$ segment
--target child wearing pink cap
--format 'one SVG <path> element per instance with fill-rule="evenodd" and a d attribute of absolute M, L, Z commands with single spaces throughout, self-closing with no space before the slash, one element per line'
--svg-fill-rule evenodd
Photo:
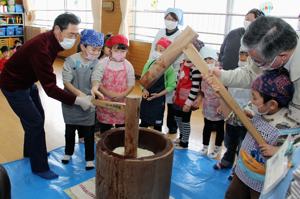
<path fill-rule="evenodd" d="M 101 60 L 98 67 L 94 70 L 91 78 L 93 87 L 92 88 L 92 95 L 102 98 L 101 92 L 104 96 L 104 100 L 108 101 L 121 102 L 125 102 L 125 98 L 133 89 L 135 84 L 135 80 L 134 69 L 131 63 L 126 59 L 126 55 L 128 51 L 128 39 L 124 36 L 119 34 L 111 37 L 106 41 L 106 46 L 111 49 L 111 55 Z M 115 111 L 102 107 L 97 107 L 97 118 L 100 123 L 100 132 L 102 133 L 110 129 L 114 126 L 119 127 L 124 126 L 125 120 L 125 112 L 119 112 Z"/>
<path fill-rule="evenodd" d="M 147 89 L 143 88 L 143 99 L 142 97 L 140 116 L 141 120 L 140 127 L 146 127 L 153 126 L 155 130 L 161 131 L 163 123 L 163 116 L 165 108 L 165 95 L 170 92 L 174 90 L 176 86 L 176 75 L 174 71 L 173 66 L 170 66 L 167 70 L 154 84 L 154 85 Z M 155 62 L 157 58 L 161 55 L 162 52 L 166 50 L 171 43 L 171 41 L 166 38 L 162 37 L 162 38 L 158 40 L 155 50 L 152 55 L 152 58 L 148 60 L 144 67 L 142 73 L 142 77 Z"/>

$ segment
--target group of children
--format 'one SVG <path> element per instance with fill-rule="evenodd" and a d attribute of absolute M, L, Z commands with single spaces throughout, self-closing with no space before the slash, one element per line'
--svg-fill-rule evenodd
<path fill-rule="evenodd" d="M 222 113 L 222 100 L 206 82 L 201 79 L 201 74 L 188 57 L 184 57 L 177 75 L 172 66 L 148 89 L 143 88 L 140 117 L 141 121 L 140 126 L 145 127 L 153 126 L 158 131 L 162 130 L 166 94 L 174 90 L 173 103 L 175 118 L 180 134 L 174 144 L 180 148 L 188 148 L 191 127 L 190 122 L 192 111 L 198 109 L 200 100 L 202 97 L 204 122 L 203 137 L 203 147 L 200 154 L 207 155 L 210 135 L 213 130 L 217 132 L 215 144 L 215 148 L 208 156 L 214 158 L 220 153 L 224 135 L 224 117 Z M 266 158 L 271 156 L 279 149 L 276 145 L 281 129 L 295 127 L 296 125 L 285 117 L 288 104 L 292 98 L 294 89 L 286 69 L 282 68 L 270 71 L 266 71 L 253 82 L 251 90 L 252 118 L 251 120 L 266 141 L 266 145 L 259 145 L 248 133 L 242 143 L 235 170 L 235 174 L 226 194 L 226 198 L 234 198 L 237 193 L 243 198 L 251 195 L 258 196 L 263 186 Z M 80 49 L 81 51 L 67 58 L 64 64 L 63 75 L 65 90 L 73 93 L 77 96 L 95 97 L 101 99 L 118 102 L 124 102 L 125 98 L 132 90 L 135 84 L 134 68 L 126 58 L 126 54 L 128 50 L 128 39 L 121 35 L 111 36 L 104 41 L 104 34 L 90 30 L 83 30 L 81 34 Z M 84 110 L 77 105 L 70 106 L 63 104 L 63 114 L 66 125 L 65 137 L 66 141 L 65 155 L 61 161 L 65 164 L 69 162 L 74 151 L 75 135 L 76 130 L 83 135 L 85 143 L 86 170 L 94 168 L 94 148 L 95 114 L 102 133 L 114 127 L 124 126 L 124 113 L 114 111 L 110 109 L 99 107 Z M 153 65 L 159 56 L 169 47 L 172 42 L 166 38 L 162 37 L 156 42 L 155 51 L 144 67 L 142 74 L 143 76 Z M 217 52 L 201 45 L 194 44 L 209 67 L 217 66 Z M 248 59 L 241 59 L 246 52 L 240 51 L 240 65 Z M 242 127 L 234 121 L 225 120 L 234 127 Z M 218 168 L 226 164 L 226 160 L 217 164 Z M 99 56 L 104 51 L 103 57 Z"/>
<path fill-rule="evenodd" d="M 67 92 L 70 92 L 77 96 L 85 97 L 90 99 L 95 98 L 111 101 L 120 102 L 124 102 L 125 98 L 133 89 L 135 82 L 134 70 L 132 65 L 125 59 L 128 48 L 128 39 L 122 35 L 111 35 L 104 37 L 103 34 L 90 29 L 86 29 L 81 32 L 79 48 L 79 52 L 70 56 L 65 60 L 62 74 L 63 78 L 64 88 Z M 90 107 L 84 109 L 76 105 L 70 106 L 62 103 L 62 108 L 65 125 L 65 142 L 66 140 L 65 154 L 61 162 L 66 164 L 70 161 L 74 151 L 75 139 L 75 132 L 77 131 L 80 137 L 84 138 L 85 150 L 86 170 L 94 169 L 94 142 L 95 122 L 99 128 L 101 132 L 105 132 L 114 126 L 124 126 L 125 114 L 121 112 L 117 112 L 110 109 L 99 107 Z"/>
<path fill-rule="evenodd" d="M 287 107 L 293 96 L 294 88 L 286 69 L 282 68 L 270 71 L 266 71 L 254 81 L 250 90 L 244 89 L 240 90 L 236 89 L 230 89 L 231 94 L 236 98 L 241 106 L 247 105 L 250 99 L 250 103 L 251 112 L 247 112 L 253 124 L 262 135 L 266 142 L 264 145 L 258 145 L 254 138 L 250 134 L 246 134 L 246 130 L 238 120 L 237 118 L 224 116 L 224 103 L 211 87 L 210 85 L 201 79 L 201 74 L 186 56 L 181 63 L 177 78 L 177 82 L 175 83 L 173 70 L 171 65 L 165 73 L 153 86 L 148 89 L 143 89 L 143 95 L 141 115 L 142 123 L 140 125 L 145 127 L 152 126 L 157 130 L 161 130 L 164 107 L 164 100 L 163 95 L 175 88 L 175 94 L 173 97 L 173 107 L 175 111 L 175 119 L 179 128 L 180 136 L 175 142 L 175 146 L 182 148 L 188 148 L 190 129 L 190 120 L 193 106 L 197 107 L 197 103 L 198 97 L 202 98 L 202 104 L 204 120 L 203 139 L 203 147 L 200 152 L 203 155 L 207 155 L 211 132 L 216 131 L 215 149 L 207 156 L 212 158 L 216 158 L 220 152 L 224 136 L 224 119 L 227 125 L 237 132 L 237 143 L 228 143 L 227 155 L 220 162 L 215 165 L 216 169 L 220 169 L 224 167 L 231 167 L 233 163 L 237 147 L 241 144 L 241 149 L 238 155 L 238 159 L 234 171 L 233 179 L 226 193 L 225 198 L 258 198 L 263 186 L 265 170 L 265 163 L 267 158 L 275 154 L 279 147 L 280 130 L 296 127 L 298 124 L 290 120 L 286 116 L 288 111 Z M 217 65 L 217 53 L 212 49 L 206 47 L 202 47 L 200 53 L 207 64 L 209 68 Z M 167 48 L 170 42 L 166 45 L 166 38 L 162 38 L 157 42 L 154 54 L 158 54 Z M 242 67 L 249 61 L 247 52 L 241 48 L 239 66 Z M 150 59 L 144 68 L 143 74 L 148 70 L 155 61 L 155 56 L 152 61 Z"/>

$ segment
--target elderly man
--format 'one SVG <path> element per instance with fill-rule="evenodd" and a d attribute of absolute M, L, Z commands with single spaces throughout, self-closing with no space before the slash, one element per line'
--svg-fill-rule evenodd
<path fill-rule="evenodd" d="M 24 156 L 30 158 L 31 168 L 33 173 L 45 179 L 53 179 L 59 176 L 49 169 L 46 146 L 44 126 L 44 112 L 35 82 L 39 81 L 47 94 L 49 96 L 66 104 L 70 105 L 75 104 L 80 105 L 83 109 L 87 109 L 92 105 L 90 101 L 87 97 L 78 97 L 59 88 L 56 84 L 56 77 L 53 71 L 52 65 L 59 51 L 72 48 L 75 43 L 78 32 L 78 25 L 81 21 L 73 14 L 69 13 L 65 13 L 60 15 L 55 19 L 53 28 L 50 32 L 43 33 L 28 41 L 14 54 L 6 64 L 0 79 L 0 87 L 9 104 L 18 117 L 19 117 L 25 132 L 24 141 Z"/>
<path fill-rule="evenodd" d="M 295 91 L 292 102 L 289 106 L 290 111 L 288 117 L 293 120 L 299 123 L 300 119 L 300 65 L 299 67 L 300 59 L 300 42 L 298 41 L 299 37 L 296 32 L 288 23 L 281 19 L 276 17 L 263 17 L 260 17 L 250 24 L 243 37 L 242 42 L 244 46 L 248 49 L 248 52 L 251 59 L 249 65 L 231 70 L 227 71 L 214 68 L 211 72 L 221 79 L 224 85 L 230 87 L 249 88 L 252 81 L 260 74 L 264 71 L 276 69 L 282 67 L 286 68 L 289 72 L 290 78 L 294 85 Z M 207 75 L 205 78 L 209 83 L 212 83 L 211 78 Z"/>

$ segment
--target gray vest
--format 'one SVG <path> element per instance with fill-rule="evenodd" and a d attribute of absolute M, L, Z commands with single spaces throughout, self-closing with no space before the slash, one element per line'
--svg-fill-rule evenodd
<path fill-rule="evenodd" d="M 66 62 L 70 62 L 70 65 L 73 66 L 72 71 L 73 80 L 71 82 L 72 85 L 80 90 L 87 95 L 91 95 L 91 75 L 94 68 L 98 62 L 98 60 L 96 60 L 87 64 L 82 64 L 80 60 L 74 60 L 70 58 L 71 59 L 66 59 Z M 75 125 L 90 126 L 95 124 L 95 108 L 89 108 L 88 110 L 84 111 L 83 111 L 81 107 L 77 105 L 71 105 L 62 104 L 62 110 L 65 123 Z M 65 89 L 68 92 L 67 90 Z"/>

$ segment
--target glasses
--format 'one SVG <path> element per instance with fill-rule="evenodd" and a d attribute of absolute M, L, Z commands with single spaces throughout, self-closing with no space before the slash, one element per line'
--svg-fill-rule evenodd
<path fill-rule="evenodd" d="M 264 67 L 268 68 L 272 67 L 273 63 L 274 64 L 277 57 L 276 55 L 272 62 L 259 62 L 252 58 L 251 58 L 255 65 L 257 65 L 259 67 Z"/>

